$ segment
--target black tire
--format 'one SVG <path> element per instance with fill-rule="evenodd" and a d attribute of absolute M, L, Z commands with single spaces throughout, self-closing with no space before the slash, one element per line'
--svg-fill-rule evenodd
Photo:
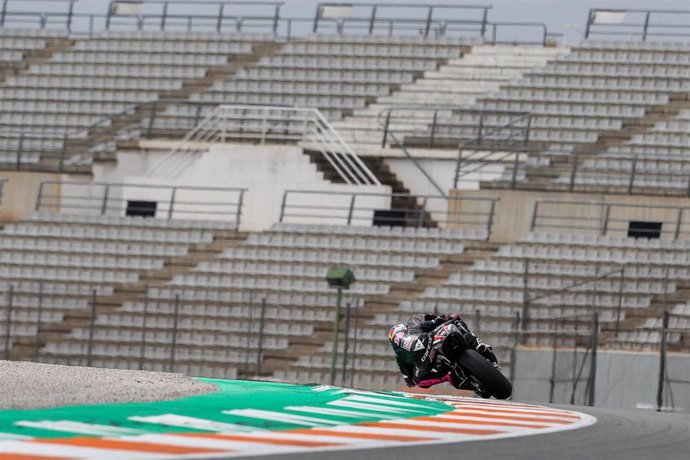
<path fill-rule="evenodd" d="M 487 393 L 498 399 L 506 399 L 510 397 L 512 393 L 512 386 L 508 379 L 486 359 L 480 355 L 477 351 L 471 349 L 467 349 L 460 352 L 457 359 L 457 364 L 465 370 L 477 378 Z"/>

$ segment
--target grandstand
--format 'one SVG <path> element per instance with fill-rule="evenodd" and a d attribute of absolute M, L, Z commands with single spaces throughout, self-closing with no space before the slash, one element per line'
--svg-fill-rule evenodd
<path fill-rule="evenodd" d="M 201 376 L 329 383 L 336 295 L 323 278 L 333 265 L 349 265 L 358 280 L 344 296 L 338 348 L 338 382 L 362 388 L 393 389 L 402 385 L 386 336 L 388 327 L 422 311 L 461 311 L 478 334 L 497 349 L 505 373 L 515 377 L 517 353 L 539 349 L 690 353 L 690 168 L 685 157 L 690 145 L 690 30 L 665 20 L 663 11 L 648 10 L 646 23 L 606 16 L 604 10 L 590 10 L 584 40 L 566 48 L 543 25 L 493 22 L 489 7 L 410 7 L 410 17 L 386 16 L 370 4 L 338 9 L 321 3 L 312 18 L 281 18 L 279 2 L 262 2 L 245 14 L 241 2 L 207 2 L 220 8 L 210 13 L 120 12 L 114 0 L 107 15 L 79 14 L 67 0 L 64 11 L 46 13 L 6 2 L 0 14 L 0 300 L 0 334 L 6 358 L 118 368 L 170 370 Z M 508 40 L 500 39 L 507 28 L 519 30 Z"/>

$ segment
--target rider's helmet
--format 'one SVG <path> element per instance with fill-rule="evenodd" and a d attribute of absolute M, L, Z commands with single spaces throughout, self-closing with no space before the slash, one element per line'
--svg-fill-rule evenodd
<path fill-rule="evenodd" d="M 408 327 L 404 324 L 399 324 L 394 326 L 389 330 L 388 337 L 390 343 L 393 344 L 396 338 L 397 337 L 403 335 L 408 332 Z"/>

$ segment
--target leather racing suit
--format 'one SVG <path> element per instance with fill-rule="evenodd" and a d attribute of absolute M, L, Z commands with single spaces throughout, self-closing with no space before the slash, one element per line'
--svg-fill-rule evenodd
<path fill-rule="evenodd" d="M 410 318 L 406 324 L 399 324 L 392 327 L 389 332 L 389 340 L 394 350 L 398 366 L 408 387 L 416 386 L 426 388 L 446 381 L 457 388 L 458 384 L 450 374 L 442 375 L 434 370 L 433 366 L 437 351 L 430 344 L 431 338 L 429 333 L 442 324 L 452 319 L 458 320 L 467 331 L 466 340 L 483 356 L 496 365 L 497 360 L 490 346 L 484 343 L 470 331 L 465 322 L 461 319 L 459 314 L 443 315 L 428 314 L 424 316 L 424 322 L 417 317 Z"/>

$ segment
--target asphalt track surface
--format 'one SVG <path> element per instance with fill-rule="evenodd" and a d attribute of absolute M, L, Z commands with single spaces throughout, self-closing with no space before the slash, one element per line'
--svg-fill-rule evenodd
<path fill-rule="evenodd" d="M 624 410 L 556 405 L 552 407 L 575 410 L 593 415 L 599 420 L 594 425 L 569 431 L 488 441 L 474 441 L 449 444 L 439 444 L 363 450 L 333 451 L 252 457 L 253 460 L 313 460 L 326 458 L 330 460 L 376 460 L 431 459 L 523 460 L 569 460 L 573 459 L 636 460 L 690 460 L 690 413 L 660 413 L 637 410 Z"/>

